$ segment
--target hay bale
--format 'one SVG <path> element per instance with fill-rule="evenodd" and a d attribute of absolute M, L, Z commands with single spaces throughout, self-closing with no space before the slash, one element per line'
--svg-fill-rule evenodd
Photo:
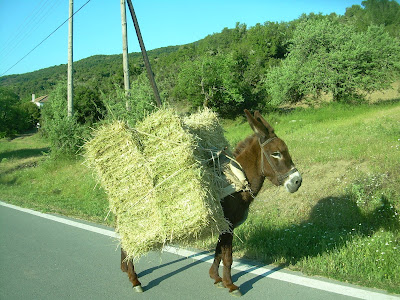
<path fill-rule="evenodd" d="M 218 151 L 228 146 L 229 144 L 224 135 L 223 129 L 219 122 L 217 114 L 211 110 L 207 108 L 203 110 L 200 110 L 196 113 L 184 118 L 183 121 L 186 126 L 187 130 L 197 139 L 197 145 L 201 150 L 205 150 L 209 149 Z M 200 151 L 196 154 L 201 157 L 205 155 L 207 156 L 204 158 L 208 158 L 208 152 Z"/>
<path fill-rule="evenodd" d="M 229 230 L 229 225 L 223 214 L 219 199 L 219 188 L 213 179 L 213 171 L 205 162 L 210 155 L 201 150 L 210 147 L 220 147 L 221 140 L 225 141 L 222 130 L 215 115 L 211 112 L 201 112 L 183 120 L 170 109 L 160 109 L 137 124 L 133 130 L 121 122 L 105 125 L 96 131 L 92 140 L 85 144 L 87 161 L 95 170 L 103 187 L 109 196 L 110 208 L 116 216 L 117 223 L 116 230 L 120 234 L 122 246 L 128 254 L 128 258 L 137 259 L 151 250 L 161 249 L 164 244 L 171 243 L 188 244 L 193 238 L 202 239 Z M 210 142 L 212 136 L 216 143 Z M 200 125 L 201 121 L 208 123 Z"/>

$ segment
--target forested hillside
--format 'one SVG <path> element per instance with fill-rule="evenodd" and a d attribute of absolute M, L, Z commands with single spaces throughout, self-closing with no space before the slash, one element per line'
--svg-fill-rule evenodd
<path fill-rule="evenodd" d="M 122 54 L 120 55 L 97 55 L 74 62 L 74 74 L 75 84 L 79 85 L 84 84 L 93 87 L 97 87 L 91 85 L 89 81 L 96 81 L 105 92 L 112 88 L 114 83 L 119 84 L 123 82 L 122 63 Z M 13 75 L 0 77 L 0 85 L 12 88 L 14 92 L 18 94 L 22 100 L 30 100 L 32 92 L 38 95 L 46 94 L 59 82 L 67 79 L 67 63 L 62 65 L 50 67 L 33 72 L 17 75 Z M 141 53 L 130 53 L 129 58 L 131 76 L 142 73 L 142 58 Z M 177 50 L 180 46 L 173 46 L 162 48 L 149 51 L 149 56 L 151 60 L 162 54 L 167 54 Z"/>
<path fill-rule="evenodd" d="M 336 100 L 359 96 L 361 90 L 367 92 L 386 88 L 398 76 L 400 68 L 399 60 L 400 6 L 398 2 L 386 0 L 368 0 L 362 2 L 362 6 L 354 5 L 348 8 L 343 16 L 314 14 L 304 15 L 290 22 L 267 22 L 250 27 L 238 22 L 233 29 L 224 28 L 222 32 L 210 35 L 201 40 L 191 44 L 156 49 L 148 52 L 150 60 L 163 101 L 189 108 L 204 106 L 212 107 L 223 115 L 229 116 L 238 113 L 243 107 L 264 108 L 286 102 L 296 102 L 309 95 L 317 96 L 321 93 L 332 93 Z M 94 102 L 99 103 L 101 97 L 111 98 L 116 95 L 116 89 L 123 86 L 122 55 L 96 55 L 74 63 L 74 80 L 77 105 L 89 94 Z M 66 80 L 68 66 L 60 65 L 25 74 L 0 77 L 0 85 L 15 93 L 23 103 L 29 101 L 33 92 L 38 96 L 50 93 L 58 83 Z M 132 92 L 141 94 L 148 89 L 142 86 L 147 84 L 143 61 L 140 53 L 131 53 L 129 57 L 130 77 L 133 86 L 140 87 Z"/>

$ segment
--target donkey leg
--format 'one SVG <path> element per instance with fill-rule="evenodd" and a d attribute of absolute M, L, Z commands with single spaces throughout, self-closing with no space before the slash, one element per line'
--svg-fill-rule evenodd
<path fill-rule="evenodd" d="M 125 251 L 121 248 L 121 270 L 124 272 L 128 272 L 128 263 L 126 261 L 126 257 L 127 255 Z"/>
<path fill-rule="evenodd" d="M 128 276 L 133 285 L 133 289 L 137 292 L 139 293 L 143 292 L 140 281 L 139 282 L 138 277 L 136 273 L 135 274 L 134 265 L 131 259 L 128 262 Z"/>
<path fill-rule="evenodd" d="M 223 287 L 222 280 L 222 279 L 219 275 L 219 268 L 220 262 L 222 258 L 221 247 L 221 235 L 216 246 L 214 261 L 209 270 L 209 274 L 212 279 L 214 279 L 214 284 L 219 287 Z"/>
<path fill-rule="evenodd" d="M 221 247 L 223 266 L 223 276 L 222 281 L 225 287 L 229 288 L 229 292 L 236 296 L 241 296 L 240 290 L 237 286 L 233 284 L 231 274 L 231 267 L 233 262 L 232 255 L 232 246 L 233 234 L 225 233 L 227 234 L 223 234 L 221 241 Z"/>
<path fill-rule="evenodd" d="M 125 251 L 121 249 L 121 270 L 128 273 L 128 277 L 132 284 L 135 291 L 140 293 L 143 292 L 140 281 L 139 282 L 138 277 L 134 269 L 134 265 L 131 259 L 130 258 L 127 262 L 126 259 L 127 255 Z"/>

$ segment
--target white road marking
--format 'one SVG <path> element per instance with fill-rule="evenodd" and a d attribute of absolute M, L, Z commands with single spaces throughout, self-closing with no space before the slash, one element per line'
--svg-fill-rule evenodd
<path fill-rule="evenodd" d="M 282 281 L 303 286 L 343 295 L 360 299 L 385 300 L 400 299 L 399 296 L 376 292 L 354 287 L 342 285 L 306 277 L 300 276 L 272 268 L 260 267 L 240 262 L 234 262 L 232 268 L 236 270 L 245 272 L 260 276 L 271 278 Z M 119 238 L 119 235 L 113 231 L 85 224 L 60 217 L 39 212 L 33 210 L 20 207 L 0 201 L 0 205 L 6 207 L 33 215 L 50 220 L 81 229 L 96 233 L 115 238 Z M 210 259 L 210 254 L 202 254 L 194 251 L 178 248 L 171 246 L 164 246 L 163 251 L 181 256 L 209 263 L 213 263 L 213 259 Z"/>
<path fill-rule="evenodd" d="M 107 236 L 117 238 L 119 238 L 119 235 L 113 231 L 108 230 L 89 225 L 78 222 L 63 218 L 53 215 L 51 215 L 39 212 L 29 209 L 20 207 L 0 201 L 0 205 L 20 211 L 33 215 L 43 218 L 51 220 L 56 222 L 61 223 L 78 228 L 97 233 Z"/>

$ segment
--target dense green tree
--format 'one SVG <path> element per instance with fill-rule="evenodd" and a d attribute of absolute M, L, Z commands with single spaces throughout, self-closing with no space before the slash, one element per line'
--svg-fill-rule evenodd
<path fill-rule="evenodd" d="M 199 53 L 204 54 L 204 53 L 213 54 L 228 52 L 234 47 L 234 45 L 239 43 L 246 37 L 247 31 L 247 25 L 237 22 L 235 28 L 230 29 L 226 27 L 219 33 L 213 34 L 208 36 L 202 40 L 198 42 L 197 48 Z"/>
<path fill-rule="evenodd" d="M 235 75 L 234 70 L 236 62 L 231 55 L 205 55 L 193 61 L 186 62 L 183 66 L 178 76 L 177 84 L 175 88 L 176 94 L 179 98 L 187 99 L 195 108 L 200 106 L 213 108 L 224 115 L 244 101 L 243 95 L 241 94 L 239 80 Z"/>
<path fill-rule="evenodd" d="M 16 133 L 17 127 L 15 123 L 17 119 L 19 113 L 17 107 L 19 101 L 19 97 L 15 93 L 8 89 L 1 87 L 0 90 L 0 138 Z"/>
<path fill-rule="evenodd" d="M 103 103 L 100 98 L 100 92 L 96 89 L 88 85 L 79 85 L 74 88 L 74 110 L 75 116 L 77 120 L 80 124 L 84 124 L 91 125 L 96 122 L 103 119 L 105 114 L 105 108 Z"/>
<path fill-rule="evenodd" d="M 287 47 L 289 30 L 287 23 L 266 22 L 262 26 L 261 24 L 257 24 L 253 27 L 249 29 L 245 41 L 245 45 L 249 47 L 250 57 L 259 62 L 258 64 L 266 65 L 271 58 L 276 59 L 283 59 L 287 51 Z"/>
<path fill-rule="evenodd" d="M 40 121 L 40 110 L 37 105 L 30 101 L 20 104 L 19 106 L 22 112 L 25 116 L 25 125 L 26 129 L 30 129 L 36 127 L 37 125 Z"/>
<path fill-rule="evenodd" d="M 373 25 L 380 25 L 384 26 L 386 31 L 393 36 L 400 37 L 400 5 L 397 1 L 393 0 L 369 0 L 361 2 L 363 8 L 359 5 L 354 5 L 346 9 L 346 12 L 344 16 L 346 20 L 350 22 L 358 29 L 363 31 L 367 30 L 368 26 Z"/>
<path fill-rule="evenodd" d="M 0 87 L 0 138 L 14 135 L 25 131 L 34 128 L 39 118 L 39 111 L 36 105 L 31 102 L 22 103 L 17 95 L 11 90 L 6 88 Z"/>
<path fill-rule="evenodd" d="M 371 26 L 364 32 L 357 32 L 352 24 L 341 24 L 338 17 L 327 17 L 323 18 L 312 18 L 299 24 L 295 30 L 289 54 L 279 67 L 273 68 L 268 74 L 266 82 L 267 89 L 271 97 L 271 103 L 276 104 L 287 101 L 297 101 L 305 95 L 318 95 L 322 92 L 331 92 L 335 100 L 340 100 L 357 94 L 362 91 L 369 92 L 388 88 L 395 78 L 394 75 L 399 74 L 400 50 L 399 41 L 389 36 L 383 27 Z"/>

